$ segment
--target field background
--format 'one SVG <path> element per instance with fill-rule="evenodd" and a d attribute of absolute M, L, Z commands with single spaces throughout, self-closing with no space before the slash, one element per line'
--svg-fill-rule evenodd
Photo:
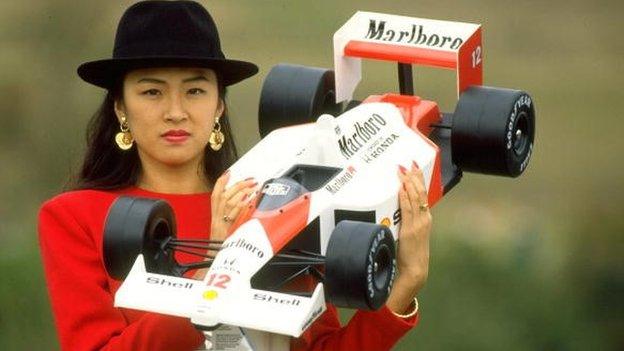
<path fill-rule="evenodd" d="M 253 61 L 262 68 L 256 77 L 229 89 L 229 103 L 239 146 L 245 151 L 258 141 L 257 108 L 261 84 L 271 67 L 281 61 L 323 67 L 332 67 L 331 35 L 358 9 L 421 17 L 483 23 L 485 76 L 486 85 L 524 89 L 534 96 L 538 114 L 535 153 L 523 177 L 512 179 L 465 174 L 463 181 L 434 210 L 430 280 L 420 296 L 422 323 L 399 343 L 396 350 L 624 350 L 624 273 L 623 269 L 624 195 L 623 139 L 624 79 L 623 1 L 503 1 L 487 0 L 459 1 L 247 1 L 202 1 L 219 23 L 224 50 L 229 57 Z M 0 1 L 0 350 L 41 350 L 58 348 L 39 257 L 36 232 L 37 211 L 42 201 L 61 191 L 69 173 L 75 170 L 83 151 L 85 124 L 103 97 L 103 92 L 82 82 L 74 72 L 81 62 L 110 56 L 117 20 L 131 1 L 28 0 Z M 454 110 L 454 73 L 429 69 L 415 69 L 417 94 L 438 101 L 445 111 Z M 394 64 L 369 62 L 364 64 L 364 77 L 356 96 L 397 90 Z"/>

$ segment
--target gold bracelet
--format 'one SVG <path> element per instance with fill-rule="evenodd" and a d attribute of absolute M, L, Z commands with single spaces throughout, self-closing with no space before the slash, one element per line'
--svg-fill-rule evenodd
<path fill-rule="evenodd" d="M 394 315 L 400 318 L 407 319 L 413 317 L 418 312 L 419 306 L 418 301 L 416 297 L 414 297 L 414 302 L 413 300 L 414 307 L 412 311 L 410 313 L 406 314 L 400 314 L 393 311 L 391 311 Z"/>

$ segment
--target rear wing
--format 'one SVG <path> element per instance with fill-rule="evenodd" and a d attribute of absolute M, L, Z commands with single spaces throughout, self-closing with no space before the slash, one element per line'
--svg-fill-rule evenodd
<path fill-rule="evenodd" d="M 457 89 L 458 95 L 470 86 L 482 84 L 482 73 L 483 55 L 481 41 L 481 26 L 476 24 L 436 20 L 358 11 L 333 36 L 336 95 L 336 102 L 351 100 L 354 91 L 361 78 L 361 58 L 394 61 L 404 64 L 413 64 L 457 70 Z"/>

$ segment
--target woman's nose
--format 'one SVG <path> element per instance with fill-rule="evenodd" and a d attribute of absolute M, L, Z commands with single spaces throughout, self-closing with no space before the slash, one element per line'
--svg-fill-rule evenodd
<path fill-rule="evenodd" d="M 189 118 L 188 114 L 185 109 L 182 99 L 176 94 L 172 94 L 170 98 L 170 105 L 168 110 L 165 116 L 165 121 L 169 122 L 177 123 Z"/>

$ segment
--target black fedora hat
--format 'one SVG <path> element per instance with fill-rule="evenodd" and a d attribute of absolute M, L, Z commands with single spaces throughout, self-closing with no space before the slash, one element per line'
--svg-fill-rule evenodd
<path fill-rule="evenodd" d="M 203 6 L 193 1 L 169 1 L 152 0 L 138 2 L 127 9 L 120 20 L 117 30 L 112 58 L 84 63 L 77 68 L 78 75 L 87 82 L 108 89 L 112 87 L 125 72 L 133 69 L 153 67 L 169 67 L 176 66 L 209 68 L 215 70 L 223 85 L 230 85 L 252 76 L 258 72 L 258 67 L 253 63 L 236 60 L 226 59 L 221 49 L 217 28 L 211 16 Z"/>

